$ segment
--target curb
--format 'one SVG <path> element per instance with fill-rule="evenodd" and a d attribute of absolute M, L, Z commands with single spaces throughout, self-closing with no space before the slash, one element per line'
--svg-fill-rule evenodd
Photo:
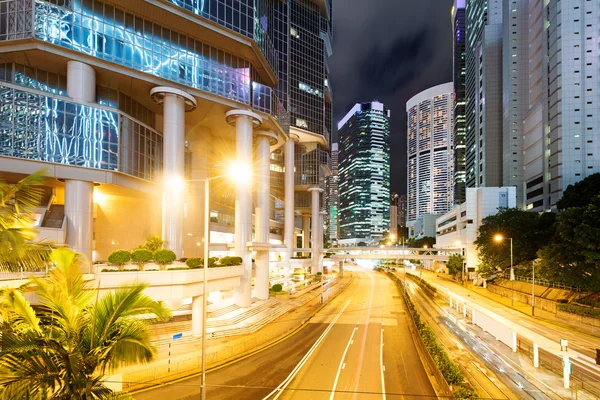
<path fill-rule="evenodd" d="M 288 339 L 292 336 L 300 332 L 314 317 L 318 312 L 342 293 L 356 280 L 353 273 L 348 283 L 337 293 L 328 299 L 328 301 L 317 308 L 314 309 L 311 315 L 296 328 L 282 337 L 277 338 L 259 347 L 240 354 L 228 360 L 225 360 L 210 367 L 206 368 L 206 374 L 223 368 L 233 364 L 274 346 Z M 202 375 L 200 370 L 171 380 L 154 384 L 148 383 L 149 386 L 124 392 L 133 395 L 138 394 L 192 378 Z M 142 382 L 140 385 L 144 385 Z"/>

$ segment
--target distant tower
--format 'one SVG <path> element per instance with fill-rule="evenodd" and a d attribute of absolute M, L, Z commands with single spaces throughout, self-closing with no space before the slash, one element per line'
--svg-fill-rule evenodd
<path fill-rule="evenodd" d="M 466 57 L 465 46 L 466 33 L 465 26 L 465 0 L 454 0 L 454 5 L 452 9 L 453 41 L 453 73 L 454 95 L 454 128 L 453 132 L 454 150 L 454 173 L 453 180 L 454 204 L 462 204 L 465 200 L 465 78 L 466 68 L 465 61 Z"/>
<path fill-rule="evenodd" d="M 356 104 L 338 124 L 340 153 L 339 158 L 339 242 L 348 244 L 380 238 L 389 230 L 390 162 L 390 110 L 377 100 L 369 103 Z"/>
<path fill-rule="evenodd" d="M 338 192 L 338 147 L 338 143 L 333 143 L 331 149 L 331 167 L 332 173 L 327 179 L 327 193 L 326 204 L 328 215 L 328 227 L 327 231 L 330 240 L 338 240 L 338 203 L 339 199 Z"/>

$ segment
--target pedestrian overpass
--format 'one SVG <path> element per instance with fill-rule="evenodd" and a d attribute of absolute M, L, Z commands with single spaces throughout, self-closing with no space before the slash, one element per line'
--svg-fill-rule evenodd
<path fill-rule="evenodd" d="M 385 247 L 338 247 L 326 249 L 326 253 L 334 253 L 328 258 L 332 260 L 357 259 L 369 259 L 418 260 L 429 260 L 441 262 L 447 262 L 450 256 L 456 254 L 462 254 L 462 248 L 446 248 L 442 249 L 432 248 Z"/>

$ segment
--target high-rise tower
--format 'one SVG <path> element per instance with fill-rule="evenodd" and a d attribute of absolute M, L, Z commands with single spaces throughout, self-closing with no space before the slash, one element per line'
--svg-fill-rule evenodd
<path fill-rule="evenodd" d="M 453 180 L 454 204 L 462 204 L 465 200 L 465 91 L 466 57 L 465 42 L 466 38 L 465 19 L 465 0 L 455 0 L 452 10 L 453 42 L 453 72 L 454 94 L 454 129 L 453 133 L 454 151 L 454 171 Z"/>

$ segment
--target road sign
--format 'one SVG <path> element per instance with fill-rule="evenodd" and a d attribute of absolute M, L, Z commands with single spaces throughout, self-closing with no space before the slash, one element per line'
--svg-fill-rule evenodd
<path fill-rule="evenodd" d="M 173 340 L 177 340 L 182 338 L 183 337 L 183 333 L 179 333 L 175 334 L 172 336 Z"/>

